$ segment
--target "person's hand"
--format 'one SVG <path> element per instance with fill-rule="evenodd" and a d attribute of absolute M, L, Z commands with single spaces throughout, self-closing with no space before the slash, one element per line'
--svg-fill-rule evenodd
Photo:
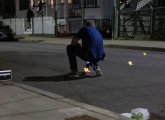
<path fill-rule="evenodd" d="M 71 43 L 71 45 L 79 45 L 78 41 L 74 40 L 72 40 Z"/>

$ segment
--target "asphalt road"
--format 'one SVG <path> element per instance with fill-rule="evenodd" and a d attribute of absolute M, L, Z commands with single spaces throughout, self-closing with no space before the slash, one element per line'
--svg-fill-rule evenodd
<path fill-rule="evenodd" d="M 76 80 L 70 80 L 66 79 L 65 75 L 70 72 L 66 52 L 65 50 L 66 46 L 64 45 L 46 44 L 38 43 L 0 42 L 0 69 L 12 69 L 13 73 L 13 80 L 19 82 L 33 86 L 44 90 L 53 92 L 61 95 L 67 98 L 70 98 L 80 102 L 88 103 L 89 104 L 116 112 L 121 113 L 126 112 L 130 112 L 134 108 L 147 108 L 151 112 L 159 114 L 159 109 L 165 102 L 165 77 L 164 73 L 165 69 L 165 57 L 164 52 L 156 52 L 146 51 L 147 55 L 145 57 L 143 54 L 144 51 L 137 50 L 133 50 L 109 48 L 105 48 L 106 53 L 106 57 L 104 61 L 99 63 L 104 75 L 101 77 L 92 77 L 94 72 L 90 73 L 91 77 L 87 77 Z M 81 72 L 85 63 L 78 58 L 79 69 Z M 133 65 L 132 66 L 128 65 L 128 61 L 132 61 Z"/>

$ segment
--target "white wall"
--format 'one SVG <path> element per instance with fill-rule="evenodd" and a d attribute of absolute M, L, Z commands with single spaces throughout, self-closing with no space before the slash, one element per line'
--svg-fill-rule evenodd
<path fill-rule="evenodd" d="M 54 30 L 55 22 L 53 18 L 54 17 L 46 17 L 40 18 L 42 17 L 38 17 L 34 18 L 34 26 L 32 27 L 33 29 L 34 34 L 54 34 Z M 25 19 L 23 18 L 13 18 L 11 19 L 3 19 L 3 22 L 7 25 L 9 25 L 12 29 L 15 34 L 16 32 L 16 35 L 20 35 L 25 34 L 23 33 L 27 31 L 25 29 L 26 27 L 25 28 L 26 24 L 25 26 L 26 17 Z"/>
<path fill-rule="evenodd" d="M 12 28 L 13 32 L 17 34 L 18 35 L 19 35 L 23 34 L 24 30 L 24 19 L 14 18 L 10 19 L 3 19 L 3 22 L 7 25 L 8 25 Z"/>
<path fill-rule="evenodd" d="M 22 11 L 18 11 L 16 15 L 18 19 L 19 18 L 26 18 L 27 10 L 20 10 Z"/>
<path fill-rule="evenodd" d="M 85 8 L 84 10 L 85 14 L 84 19 L 100 19 L 101 17 L 101 13 L 100 8 Z"/>
<path fill-rule="evenodd" d="M 26 18 L 26 16 L 27 10 L 19 10 L 19 0 L 15 0 L 16 4 L 16 17 L 19 18 Z"/>
<path fill-rule="evenodd" d="M 113 10 L 113 0 L 99 0 L 98 2 L 98 6 L 100 7 L 96 8 L 85 8 L 84 10 L 85 14 L 84 18 L 87 19 L 108 19 L 112 18 Z"/>
<path fill-rule="evenodd" d="M 19 0 L 15 0 L 16 8 L 16 14 L 17 18 L 26 18 L 27 10 L 19 10 Z M 53 16 L 54 14 L 54 8 L 51 8 L 50 5 L 47 9 L 47 15 L 49 16 Z M 37 11 L 37 7 L 33 10 L 34 14 L 35 15 L 36 15 L 38 10 Z M 44 15 L 46 15 L 46 7 L 43 7 Z"/>
<path fill-rule="evenodd" d="M 105 19 L 111 19 L 113 14 L 113 7 L 114 1 L 112 0 L 102 0 L 103 3 L 101 4 L 103 4 L 102 9 L 102 15 L 104 16 L 101 16 Z"/>
<path fill-rule="evenodd" d="M 40 17 L 36 17 L 35 19 L 34 17 L 34 32 L 33 30 L 34 34 L 54 34 L 55 25 L 55 21 L 54 21 L 53 17 L 42 17 L 44 18 Z"/>

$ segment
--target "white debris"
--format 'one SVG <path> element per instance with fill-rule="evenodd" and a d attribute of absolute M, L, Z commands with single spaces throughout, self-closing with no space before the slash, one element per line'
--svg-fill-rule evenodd
<path fill-rule="evenodd" d="M 137 109 L 132 109 L 131 113 L 124 113 L 120 114 L 128 118 L 132 118 L 134 120 L 149 120 L 150 114 L 148 110 L 143 108 L 135 108 Z"/>
<path fill-rule="evenodd" d="M 136 114 L 141 113 L 143 114 L 143 120 L 149 120 L 150 114 L 148 110 L 143 108 L 135 108 L 137 109 L 133 109 L 132 112 L 132 113 Z"/>
<path fill-rule="evenodd" d="M 132 113 L 123 113 L 120 115 L 126 116 L 124 117 L 131 118 L 132 117 Z"/>

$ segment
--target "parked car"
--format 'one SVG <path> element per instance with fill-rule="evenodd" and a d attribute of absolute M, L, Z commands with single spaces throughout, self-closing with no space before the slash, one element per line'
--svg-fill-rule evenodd
<path fill-rule="evenodd" d="M 11 28 L 7 25 L 5 25 L 1 20 L 0 23 L 0 40 L 13 40 L 13 37 L 14 35 Z"/>

